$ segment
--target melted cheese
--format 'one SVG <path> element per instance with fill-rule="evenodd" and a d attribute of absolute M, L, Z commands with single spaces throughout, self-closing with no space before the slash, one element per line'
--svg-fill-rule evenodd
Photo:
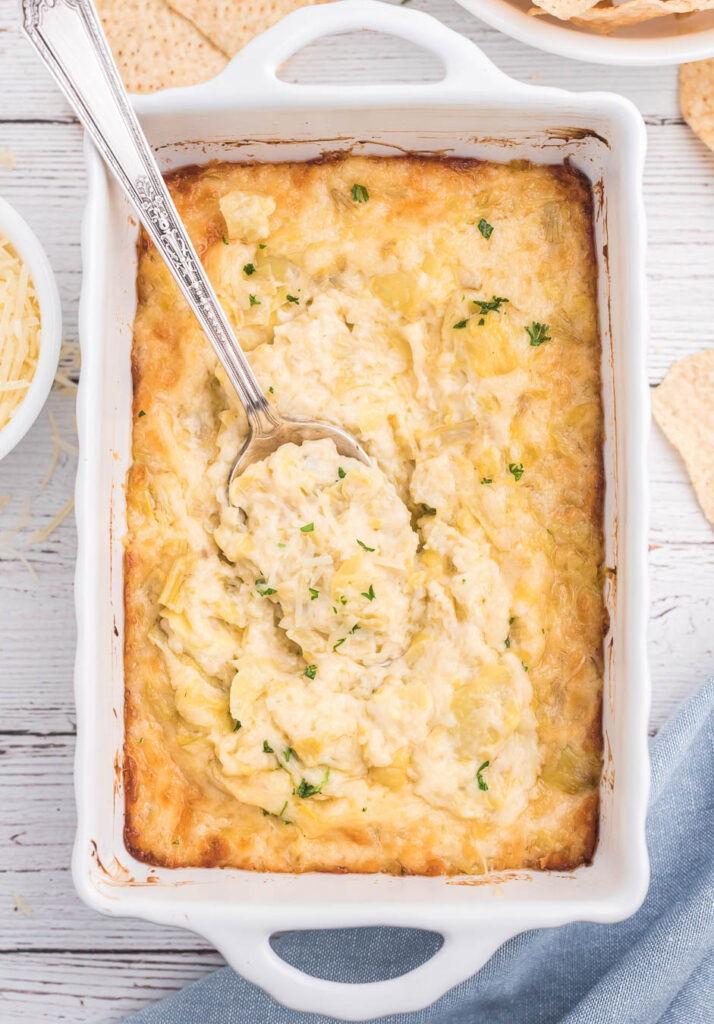
<path fill-rule="evenodd" d="M 566 168 L 350 158 L 319 165 L 221 165 L 176 176 L 171 183 L 177 203 L 254 369 L 281 413 L 322 416 L 352 430 L 373 458 L 371 467 L 340 457 L 330 441 L 285 446 L 238 478 L 228 507 L 224 481 L 247 432 L 245 417 L 202 335 L 151 245 L 142 244 L 135 338 L 134 461 L 129 479 L 126 569 L 127 843 L 137 855 L 164 864 L 222 864 L 268 870 L 479 872 L 485 868 L 573 866 L 591 855 L 597 828 L 603 611 L 601 591 L 601 409 L 590 195 L 582 179 Z M 367 202 L 352 199 L 356 182 L 369 190 Z M 482 216 L 495 227 L 489 239 L 476 227 Z"/>

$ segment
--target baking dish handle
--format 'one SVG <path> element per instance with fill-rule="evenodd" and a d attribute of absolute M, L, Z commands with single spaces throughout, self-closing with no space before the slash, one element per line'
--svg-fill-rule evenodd
<path fill-rule="evenodd" d="M 215 944 L 231 966 L 244 977 L 266 991 L 285 1007 L 307 1013 L 326 1015 L 340 1020 L 357 1021 L 419 1010 L 429 1005 L 454 986 L 479 971 L 501 945 L 521 929 L 491 929 L 485 924 L 477 933 L 466 930 L 443 934 L 444 943 L 429 960 L 399 977 L 370 983 L 342 983 L 316 978 L 290 965 L 277 955 L 270 944 L 270 933 L 254 930 L 242 931 L 225 923 L 217 929 L 215 920 L 203 927 L 194 922 L 194 927 Z"/>
<path fill-rule="evenodd" d="M 220 83 L 221 92 L 236 75 L 242 82 L 260 85 L 259 93 L 300 89 L 302 94 L 316 92 L 324 99 L 325 87 L 287 83 L 276 77 L 280 67 L 302 48 L 323 37 L 351 31 L 370 30 L 398 37 L 434 54 L 444 66 L 444 76 L 439 82 L 390 84 L 390 91 L 401 88 L 415 94 L 424 88 L 430 91 L 473 86 L 475 76 L 481 92 L 498 89 L 501 95 L 504 87 L 518 90 L 520 84 L 501 72 L 474 43 L 426 13 L 373 0 L 341 0 L 333 4 L 298 8 L 246 45 L 223 71 L 205 87 Z M 384 89 L 381 85 L 344 85 L 340 83 L 329 87 L 343 95 L 354 90 L 364 99 L 365 92 L 378 93 Z"/>

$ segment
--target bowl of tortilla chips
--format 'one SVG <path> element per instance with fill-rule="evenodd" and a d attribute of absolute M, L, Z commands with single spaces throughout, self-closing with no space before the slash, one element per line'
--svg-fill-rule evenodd
<path fill-rule="evenodd" d="M 457 0 L 461 5 L 488 24 L 521 41 L 558 55 L 597 63 L 635 66 L 677 64 L 714 56 L 714 0 L 579 0 Z"/>

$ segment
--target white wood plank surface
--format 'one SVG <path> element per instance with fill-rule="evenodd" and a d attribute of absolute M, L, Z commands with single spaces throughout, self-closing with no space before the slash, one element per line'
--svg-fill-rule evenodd
<path fill-rule="evenodd" d="M 73 891 L 68 869 L 74 826 L 72 763 L 75 723 L 72 695 L 74 628 L 72 582 L 76 535 L 71 515 L 45 542 L 32 543 L 32 534 L 48 523 L 72 495 L 76 458 L 62 450 L 49 485 L 39 488 L 54 456 L 50 412 L 63 439 L 74 440 L 73 396 L 54 390 L 42 417 L 16 451 L 0 464 L 0 496 L 9 492 L 11 501 L 0 513 L 0 1020 L 24 1022 L 101 1022 L 114 1020 L 214 969 L 222 958 L 190 933 L 100 916 L 82 906 Z M 673 359 L 714 344 L 714 156 L 685 126 L 678 110 L 675 69 L 617 69 L 577 63 L 532 50 L 480 24 L 451 0 L 411 0 L 479 43 L 504 72 L 522 80 L 580 90 L 609 88 L 635 101 L 648 125 L 649 147 L 644 186 L 649 219 L 648 263 L 651 303 L 650 385 L 656 386 Z M 79 239 L 85 189 L 80 126 L 17 30 L 15 0 L 0 0 L 0 147 L 16 154 L 15 170 L 0 169 L 0 193 L 20 209 L 44 243 L 61 287 L 66 340 L 76 342 L 81 266 Z M 650 658 L 654 692 L 650 731 L 658 728 L 680 700 L 714 670 L 714 536 L 699 509 L 678 456 L 654 427 L 649 461 L 652 492 Z M 438 77 L 438 62 L 414 48 L 379 36 L 324 39 L 293 59 L 281 74 L 290 81 L 416 81 Z M 23 505 L 29 498 L 29 521 L 23 525 Z M 77 371 L 68 358 L 66 371 L 76 379 Z"/>

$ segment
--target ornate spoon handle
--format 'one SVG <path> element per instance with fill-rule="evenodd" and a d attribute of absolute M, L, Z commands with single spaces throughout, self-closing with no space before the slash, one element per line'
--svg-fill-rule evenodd
<path fill-rule="evenodd" d="M 277 422 L 222 309 L 174 205 L 121 81 L 91 0 L 21 0 L 24 31 L 63 90 L 95 144 L 121 184 L 213 346 L 246 411 L 254 433 L 259 436 L 274 429 Z"/>

